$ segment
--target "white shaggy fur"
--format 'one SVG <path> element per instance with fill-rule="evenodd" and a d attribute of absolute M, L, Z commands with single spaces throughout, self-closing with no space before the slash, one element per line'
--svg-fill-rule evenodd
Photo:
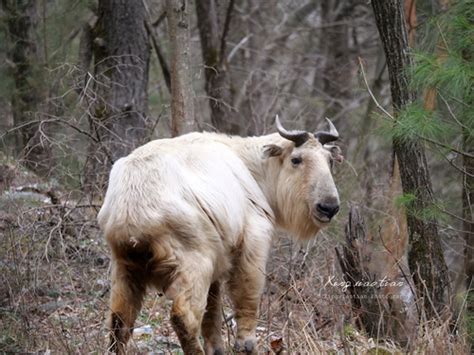
<path fill-rule="evenodd" d="M 161 289 L 177 304 L 175 314 L 187 313 L 175 326 L 179 336 L 181 325 L 190 334 L 194 334 L 203 317 L 210 285 L 220 280 L 229 280 L 231 294 L 237 309 L 237 320 L 239 324 L 238 341 L 249 341 L 254 335 L 253 318 L 264 280 L 263 275 L 272 234 L 275 226 L 285 229 L 301 241 L 313 237 L 324 224 L 315 217 L 315 203 L 328 200 L 340 202 L 328 164 L 332 156 L 312 135 L 308 142 L 295 149 L 294 143 L 275 134 L 259 137 L 242 138 L 210 133 L 192 133 L 177 138 L 156 140 L 141 147 L 115 163 L 111 172 L 108 190 L 98 217 L 99 223 L 113 252 L 114 273 L 111 310 L 126 319 L 120 301 L 131 293 L 125 280 L 130 271 L 127 253 L 142 247 L 153 250 L 154 267 L 144 266 L 142 271 L 148 275 L 146 281 Z M 221 341 L 216 336 L 205 336 L 206 352 L 216 351 Z M 165 283 L 159 263 L 170 265 L 173 275 Z M 188 338 L 180 336 L 183 347 L 190 352 L 197 351 L 196 345 L 184 344 Z M 301 157 L 304 163 L 296 166 L 290 161 L 294 157 Z M 134 319 L 125 322 L 131 328 Z M 242 314 L 239 319 L 239 307 Z"/>

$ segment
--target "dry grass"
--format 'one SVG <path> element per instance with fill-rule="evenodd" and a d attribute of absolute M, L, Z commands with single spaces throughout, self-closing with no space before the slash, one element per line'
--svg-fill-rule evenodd
<path fill-rule="evenodd" d="M 0 197 L 0 261 L 1 274 L 0 293 L 0 352 L 101 353 L 105 353 L 106 333 L 104 325 L 109 293 L 109 262 L 108 251 L 95 221 L 97 207 L 82 199 L 79 192 L 63 191 L 19 170 L 9 190 Z M 409 349 L 403 348 L 386 339 L 370 339 L 356 327 L 357 314 L 353 312 L 349 297 L 338 287 L 324 285 L 330 275 L 340 276 L 334 249 L 345 221 L 342 213 L 335 225 L 305 246 L 299 246 L 285 238 L 276 238 L 267 270 L 267 285 L 261 301 L 261 311 L 258 332 L 261 353 L 321 354 L 334 353 L 400 354 L 407 352 L 433 354 L 461 354 L 467 352 L 461 337 L 453 335 L 448 323 L 436 324 L 427 323 L 420 326 L 416 339 Z M 150 291 L 136 326 L 151 325 L 151 334 L 136 334 L 129 345 L 130 353 L 182 353 L 168 320 L 169 302 Z M 227 299 L 223 311 L 227 320 L 221 328 L 230 353 L 234 335 L 234 325 L 231 308 Z M 46 191 L 54 191 L 53 197 L 59 197 L 62 203 L 54 206 Z M 21 186 L 30 186 L 22 192 L 15 191 Z"/>

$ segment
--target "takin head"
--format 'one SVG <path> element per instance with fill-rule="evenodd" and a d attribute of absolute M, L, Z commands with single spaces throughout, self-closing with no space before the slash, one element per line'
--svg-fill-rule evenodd
<path fill-rule="evenodd" d="M 320 131 L 313 133 L 295 130 L 289 131 L 283 128 L 277 115 L 276 124 L 278 132 L 289 144 L 271 144 L 264 147 L 264 157 L 273 158 L 278 176 L 276 180 L 276 221 L 279 226 L 294 234 L 300 239 L 305 240 L 311 238 L 322 228 L 328 225 L 331 220 L 338 212 L 340 203 L 339 196 L 332 174 L 331 169 L 334 162 L 342 162 L 343 158 L 339 146 L 327 144 L 339 139 L 339 134 L 331 121 L 327 119 L 329 126 L 329 131 Z"/>

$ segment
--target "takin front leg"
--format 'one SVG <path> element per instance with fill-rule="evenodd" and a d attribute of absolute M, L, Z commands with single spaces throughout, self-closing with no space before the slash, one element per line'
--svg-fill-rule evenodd
<path fill-rule="evenodd" d="M 250 242 L 247 246 L 242 249 L 235 262 L 234 270 L 229 281 L 229 290 L 234 306 L 237 325 L 237 336 L 234 348 L 238 353 L 257 354 L 256 341 L 256 329 L 259 304 L 265 281 L 265 276 L 264 272 L 266 264 L 267 257 L 270 241 L 265 237 L 258 239 L 243 241 Z"/>
<path fill-rule="evenodd" d="M 206 311 L 204 315 L 201 327 L 202 335 L 204 338 L 204 346 L 206 355 L 224 355 L 224 350 L 221 332 L 222 317 L 221 300 L 221 286 L 219 281 L 215 281 L 211 285 L 208 293 Z"/>
<path fill-rule="evenodd" d="M 146 290 L 146 286 L 143 280 L 132 275 L 124 266 L 114 261 L 112 277 L 112 283 L 110 301 L 110 313 L 109 322 L 110 336 L 109 351 L 119 354 L 126 354 L 125 350 L 126 344 L 133 331 L 133 326 L 141 307 L 144 295 Z"/>

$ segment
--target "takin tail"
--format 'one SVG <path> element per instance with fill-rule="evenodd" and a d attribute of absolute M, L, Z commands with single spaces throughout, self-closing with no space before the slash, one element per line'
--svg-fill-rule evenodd
<path fill-rule="evenodd" d="M 172 283 L 176 279 L 178 266 L 178 262 L 172 249 L 161 236 L 140 235 L 121 229 L 126 233 L 115 231 L 115 233 L 106 233 L 106 239 L 112 251 L 112 260 L 113 266 L 127 271 L 129 277 L 140 277 L 145 286 L 152 285 L 162 292 L 166 292 L 166 290 Z"/>

